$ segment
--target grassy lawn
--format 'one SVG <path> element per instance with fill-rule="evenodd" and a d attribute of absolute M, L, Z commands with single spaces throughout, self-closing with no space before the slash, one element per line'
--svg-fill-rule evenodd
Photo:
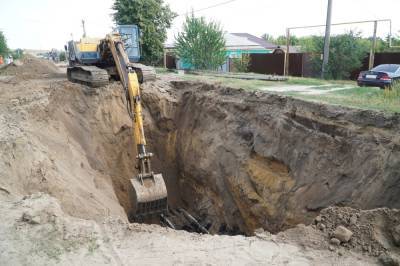
<path fill-rule="evenodd" d="M 306 95 L 294 92 L 287 92 L 283 93 L 284 95 L 291 96 L 295 98 L 317 102 L 321 102 L 331 104 L 352 107 L 362 109 L 375 110 L 384 111 L 390 113 L 400 112 L 400 97 L 393 97 L 385 95 L 385 91 L 378 88 L 370 87 L 355 87 L 350 89 L 331 92 L 325 94 L 315 95 Z"/>
<path fill-rule="evenodd" d="M 281 81 L 273 81 L 251 80 L 247 80 L 231 78 L 215 77 L 211 76 L 207 76 L 189 75 L 186 74 L 181 77 L 185 80 L 194 81 L 203 81 L 215 83 L 224 85 L 229 87 L 236 88 L 240 88 L 248 90 L 255 90 L 270 86 L 280 86 L 286 83 L 287 82 Z"/>
<path fill-rule="evenodd" d="M 285 84 L 296 85 L 316 85 L 314 86 L 323 85 L 333 84 L 344 85 L 354 85 L 354 81 L 342 80 L 324 80 L 313 78 L 290 77 L 289 77 L 289 80 L 285 82 L 287 83 Z"/>
<path fill-rule="evenodd" d="M 185 74 L 183 75 L 179 75 L 179 78 L 189 81 L 195 81 L 210 82 L 220 84 L 234 88 L 241 88 L 249 90 L 254 90 L 269 86 L 284 84 L 286 82 L 273 81 L 251 80 L 247 80 L 231 78 L 217 77 L 213 76 L 201 75 Z M 156 68 L 157 75 L 169 75 L 174 74 L 167 71 L 162 68 Z"/>
<path fill-rule="evenodd" d="M 327 92 L 320 94 L 307 94 L 297 91 L 270 91 L 270 93 L 275 93 L 301 99 L 315 102 L 319 102 L 356 108 L 374 110 L 384 111 L 389 113 L 400 112 L 400 85 L 395 94 L 373 87 L 357 87 L 354 81 L 346 81 L 324 80 L 309 78 L 290 77 L 287 81 L 273 81 L 251 80 L 246 80 L 231 78 L 217 77 L 202 75 L 196 75 L 186 74 L 178 76 L 182 79 L 192 81 L 204 81 L 223 85 L 235 88 L 240 88 L 253 91 L 256 90 L 262 90 L 268 92 L 268 88 L 275 89 L 280 87 L 295 86 L 308 86 L 313 90 L 326 90 L 343 87 L 347 87 L 347 89 Z M 167 73 L 157 69 L 157 73 L 163 75 Z"/>

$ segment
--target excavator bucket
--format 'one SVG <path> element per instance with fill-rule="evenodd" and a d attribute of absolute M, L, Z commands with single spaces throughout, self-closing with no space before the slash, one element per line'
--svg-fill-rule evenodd
<path fill-rule="evenodd" d="M 148 216 L 166 213 L 168 209 L 167 204 L 167 191 L 165 183 L 163 178 L 161 174 L 154 174 L 153 176 L 143 179 L 143 183 L 139 178 L 134 178 L 130 180 L 133 188 L 133 210 L 132 214 L 134 218 L 142 218 Z"/>

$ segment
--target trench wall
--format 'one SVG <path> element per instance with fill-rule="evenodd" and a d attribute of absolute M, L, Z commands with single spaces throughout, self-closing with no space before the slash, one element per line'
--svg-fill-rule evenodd
<path fill-rule="evenodd" d="M 307 223 L 323 208 L 333 205 L 356 207 L 366 209 L 384 206 L 399 208 L 398 196 L 400 192 L 400 162 L 399 115 L 386 115 L 376 112 L 350 109 L 337 106 L 328 106 L 257 92 L 250 92 L 211 85 L 180 81 L 158 86 L 150 83 L 144 86 L 143 97 L 146 108 L 146 126 L 150 144 L 157 156 L 154 167 L 164 171 L 170 191 L 174 191 L 174 197 L 177 204 L 183 204 L 211 225 L 211 231 L 217 231 L 224 227 L 230 230 L 251 234 L 254 229 L 261 227 L 274 232 L 302 223 Z"/>

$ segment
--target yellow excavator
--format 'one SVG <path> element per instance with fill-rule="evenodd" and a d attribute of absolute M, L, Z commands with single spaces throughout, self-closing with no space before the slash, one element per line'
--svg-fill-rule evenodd
<path fill-rule="evenodd" d="M 131 198 L 133 209 L 130 215 L 134 220 L 143 220 L 150 216 L 163 215 L 168 212 L 167 191 L 163 176 L 152 171 L 151 164 L 152 153 L 146 151 L 146 143 L 143 125 L 143 120 L 140 89 L 139 84 L 147 80 L 155 79 L 155 73 L 153 68 L 136 63 L 140 57 L 139 40 L 138 42 L 139 33 L 137 25 L 124 25 L 118 26 L 116 31 L 108 35 L 102 39 L 96 39 L 83 37 L 79 42 L 70 41 L 65 48 L 67 52 L 69 64 L 67 71 L 68 79 L 73 82 L 83 83 L 92 87 L 97 87 L 105 85 L 113 78 L 119 80 L 122 84 L 125 93 L 127 109 L 132 121 L 133 130 L 135 142 L 137 149 L 137 168 L 139 172 L 137 176 L 129 180 L 132 186 Z"/>

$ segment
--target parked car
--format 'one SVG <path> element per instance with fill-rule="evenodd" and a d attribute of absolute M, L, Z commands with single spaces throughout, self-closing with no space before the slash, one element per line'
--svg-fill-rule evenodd
<path fill-rule="evenodd" d="M 373 86 L 382 88 L 391 87 L 391 86 L 395 80 L 400 80 L 400 64 L 383 64 L 375 67 L 368 71 L 362 71 L 359 75 L 356 83 L 360 86 Z"/>

